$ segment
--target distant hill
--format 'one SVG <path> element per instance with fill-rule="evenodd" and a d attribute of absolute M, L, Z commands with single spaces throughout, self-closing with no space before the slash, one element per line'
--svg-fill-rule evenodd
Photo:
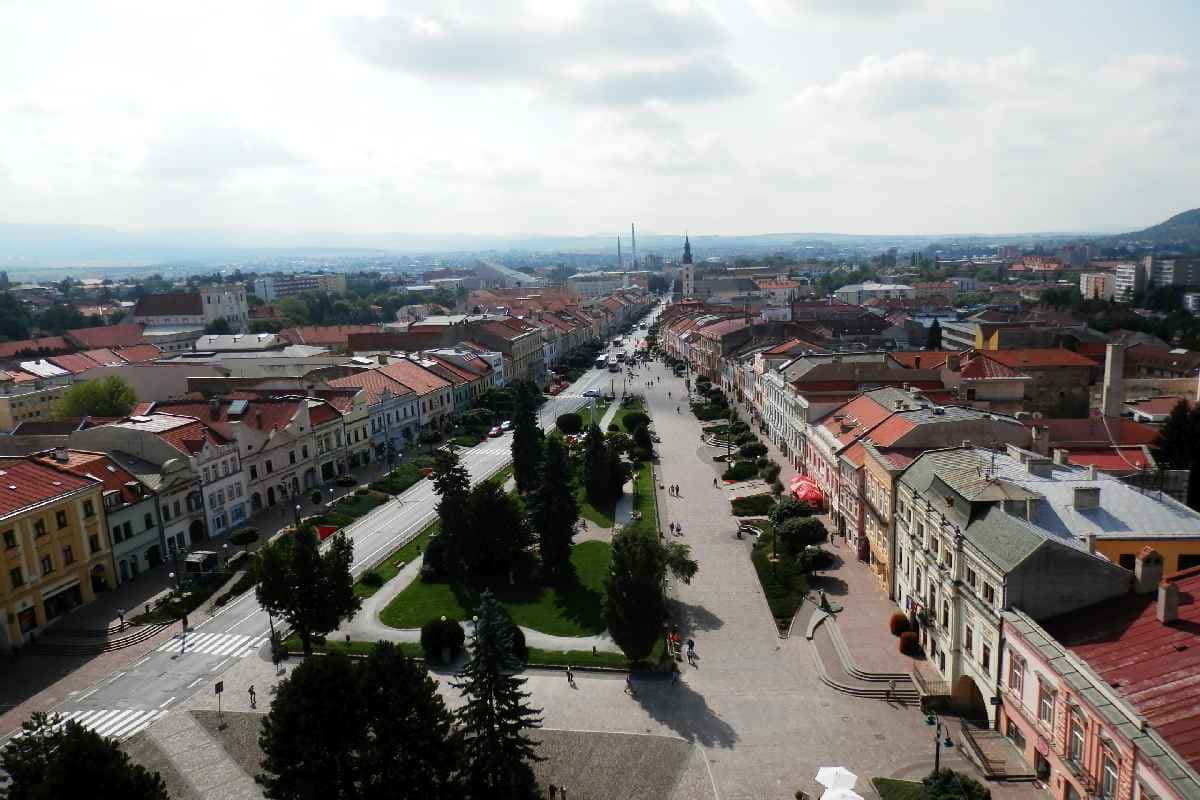
<path fill-rule="evenodd" d="M 1194 246 L 1200 246 L 1200 207 L 1176 215 L 1163 222 L 1140 231 L 1124 234 L 1118 238 L 1152 242 L 1156 244 L 1188 244 Z"/>

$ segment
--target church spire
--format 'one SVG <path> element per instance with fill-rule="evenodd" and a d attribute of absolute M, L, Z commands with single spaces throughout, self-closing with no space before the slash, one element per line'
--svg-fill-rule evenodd
<path fill-rule="evenodd" d="M 693 260 L 692 255 L 689 237 L 685 233 L 685 241 L 682 260 L 682 264 L 692 264 Z"/>

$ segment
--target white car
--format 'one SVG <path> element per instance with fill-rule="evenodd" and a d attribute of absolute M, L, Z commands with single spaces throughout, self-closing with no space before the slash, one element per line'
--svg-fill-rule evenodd
<path fill-rule="evenodd" d="M 501 423 L 501 429 L 504 431 L 508 431 L 512 430 L 514 426 L 512 420 L 506 420 Z"/>
<path fill-rule="evenodd" d="M 600 390 L 596 389 L 590 389 L 583 392 L 582 396 L 590 398 L 602 396 Z"/>

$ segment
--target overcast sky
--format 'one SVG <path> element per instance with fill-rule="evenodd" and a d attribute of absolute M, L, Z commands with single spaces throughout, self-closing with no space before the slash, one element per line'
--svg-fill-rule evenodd
<path fill-rule="evenodd" d="M 928 233 L 1125 229 L 1154 223 L 1200 203 L 1200 4 L 1191 0 L 989 2 L 985 0 L 801 0 L 437 2 L 75 2 L 0 0 L 0 221 L 108 225 L 132 230 L 187 229 L 296 232 L 449 232 L 582 234 L 626 229 L 632 219 L 649 232 L 735 233 L 771 232 Z"/>

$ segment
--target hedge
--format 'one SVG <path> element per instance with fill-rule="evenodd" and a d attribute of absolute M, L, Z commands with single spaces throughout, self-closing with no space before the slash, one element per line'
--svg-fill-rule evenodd
<path fill-rule="evenodd" d="M 768 494 L 757 494 L 748 496 L 734 498 L 731 502 L 732 512 L 735 516 L 765 516 L 775 504 L 774 498 Z"/>
<path fill-rule="evenodd" d="M 744 457 L 749 458 L 754 458 L 764 455 L 767 451 L 766 446 L 759 443 L 743 444 L 739 449 L 739 454 Z"/>
<path fill-rule="evenodd" d="M 643 412 L 634 411 L 626 414 L 621 422 L 625 430 L 631 433 L 639 427 L 646 426 L 649 424 L 650 420 L 649 416 Z"/>
<path fill-rule="evenodd" d="M 569 413 L 558 416 L 556 420 L 556 427 L 564 434 L 571 435 L 580 433 L 582 430 L 582 419 L 577 413 Z"/>

